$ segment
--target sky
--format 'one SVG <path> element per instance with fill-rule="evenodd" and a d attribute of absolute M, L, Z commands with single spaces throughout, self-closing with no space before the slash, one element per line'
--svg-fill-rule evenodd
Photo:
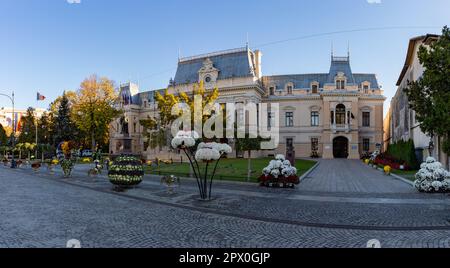
<path fill-rule="evenodd" d="M 387 98 L 386 107 L 397 89 L 395 85 L 404 63 L 409 39 L 415 36 L 430 33 L 439 33 L 444 25 L 450 25 L 450 1 L 446 0 L 221 0 L 182 0 L 0 0 L 0 93 L 10 94 L 14 89 L 17 108 L 36 107 L 47 108 L 50 102 L 66 90 L 77 90 L 82 80 L 93 74 L 110 78 L 117 84 L 129 81 L 139 83 L 141 91 L 164 88 L 175 74 L 178 56 L 188 56 L 245 46 L 248 39 L 251 49 L 261 49 L 263 54 L 262 67 L 263 75 L 328 72 L 332 45 L 336 56 L 345 56 L 350 47 L 352 71 L 362 73 L 376 73 Z M 36 104 L 36 91 L 46 96 L 47 100 Z M 8 99 L 0 96 L 0 107 L 11 106 Z M 321 36 L 320 33 L 342 32 Z M 315 35 L 312 39 L 300 37 Z M 385 30 L 361 30 L 374 28 Z"/>

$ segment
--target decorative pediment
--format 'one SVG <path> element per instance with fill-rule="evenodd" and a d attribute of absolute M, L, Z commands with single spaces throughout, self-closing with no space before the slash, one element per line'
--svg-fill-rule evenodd
<path fill-rule="evenodd" d="M 287 106 L 283 107 L 283 110 L 286 111 L 294 111 L 297 109 L 295 107 L 291 106 Z"/>
<path fill-rule="evenodd" d="M 322 107 L 315 105 L 314 106 L 310 106 L 310 110 L 314 112 L 319 112 L 322 108 Z"/>
<path fill-rule="evenodd" d="M 216 67 L 215 69 L 213 62 L 210 58 L 206 58 L 203 63 L 203 67 L 198 71 L 199 75 L 199 82 L 204 80 L 205 86 L 208 89 L 212 88 L 214 83 L 217 81 L 219 75 L 219 71 Z"/>
<path fill-rule="evenodd" d="M 217 72 L 220 71 L 216 68 L 215 68 L 213 63 L 211 59 L 209 58 L 208 58 L 203 62 L 203 66 L 199 71 L 199 73 L 206 73 Z"/>

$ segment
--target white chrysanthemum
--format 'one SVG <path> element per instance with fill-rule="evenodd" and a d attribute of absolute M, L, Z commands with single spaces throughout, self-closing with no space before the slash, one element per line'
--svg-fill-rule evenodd
<path fill-rule="evenodd" d="M 197 150 L 195 157 L 197 161 L 211 161 L 220 159 L 221 156 L 219 152 L 215 149 L 206 148 L 202 148 L 202 149 Z"/>
<path fill-rule="evenodd" d="M 440 191 L 442 187 L 443 186 L 441 182 L 437 181 L 435 181 L 431 183 L 431 185 L 434 189 L 436 191 Z"/>
<path fill-rule="evenodd" d="M 281 154 L 277 154 L 279 155 L 276 155 L 275 159 L 277 160 L 284 161 L 286 160 L 285 156 Z"/>
<path fill-rule="evenodd" d="M 427 163 L 432 163 L 436 162 L 436 159 L 432 157 L 427 157 L 426 162 Z"/>
<path fill-rule="evenodd" d="M 267 167 L 263 169 L 263 173 L 266 175 L 269 175 L 271 173 L 272 169 L 268 167 Z"/>
<path fill-rule="evenodd" d="M 218 145 L 219 152 L 220 152 L 224 154 L 228 154 L 232 153 L 232 148 L 228 144 L 220 143 Z"/>
<path fill-rule="evenodd" d="M 228 154 L 232 152 L 232 148 L 227 144 L 217 143 L 213 142 L 211 143 L 201 143 L 198 145 L 198 149 L 207 148 L 211 149 L 215 149 L 221 153 L 224 154 L 222 153 Z"/>
<path fill-rule="evenodd" d="M 433 177 L 435 181 L 436 180 L 440 181 L 444 180 L 446 175 L 446 171 L 442 168 L 438 168 L 440 169 L 436 169 L 433 173 Z"/>
<path fill-rule="evenodd" d="M 270 174 L 276 178 L 278 178 L 280 174 L 280 171 L 277 169 L 273 169 Z"/>
<path fill-rule="evenodd" d="M 284 160 L 283 163 L 283 165 L 287 166 L 291 166 L 291 164 L 289 160 Z"/>
<path fill-rule="evenodd" d="M 171 144 L 173 148 L 178 148 L 183 146 L 186 147 L 191 147 L 195 146 L 195 140 L 199 138 L 199 136 L 197 132 L 193 131 L 179 131 L 175 137 L 172 140 Z"/>

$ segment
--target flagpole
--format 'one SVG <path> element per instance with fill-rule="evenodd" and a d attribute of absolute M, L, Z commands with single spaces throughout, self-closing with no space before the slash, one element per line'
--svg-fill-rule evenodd
<path fill-rule="evenodd" d="M 35 152 L 35 161 L 37 161 L 38 157 L 38 116 L 37 112 L 38 104 L 38 96 L 36 97 L 36 101 L 35 118 L 36 122 L 35 124 L 36 128 L 35 135 L 35 145 L 36 143 Z"/>

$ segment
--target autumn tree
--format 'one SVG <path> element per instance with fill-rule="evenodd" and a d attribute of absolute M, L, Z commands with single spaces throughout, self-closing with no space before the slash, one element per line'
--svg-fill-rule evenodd
<path fill-rule="evenodd" d="M 5 146 L 7 145 L 8 137 L 6 133 L 6 131 L 0 123 L 0 146 Z"/>
<path fill-rule="evenodd" d="M 416 81 L 410 81 L 408 88 L 405 89 L 411 107 L 416 113 L 416 117 L 420 125 L 422 131 L 432 136 L 438 136 L 443 138 L 443 150 L 448 156 L 450 153 L 450 62 L 450 30 L 446 25 L 437 41 L 432 43 L 429 47 L 421 46 L 418 53 L 418 57 L 425 70 L 422 77 Z"/>
<path fill-rule="evenodd" d="M 18 140 L 19 143 L 31 143 L 35 142 L 36 126 L 35 114 L 35 110 L 33 108 L 29 107 L 27 110 L 26 115 L 21 118 L 19 126 L 20 132 L 20 134 Z"/>
<path fill-rule="evenodd" d="M 77 91 L 72 110 L 71 117 L 76 125 L 80 130 L 88 135 L 91 143 L 91 147 L 94 153 L 96 150 L 97 143 L 103 144 L 107 144 L 109 140 L 109 124 L 123 112 L 114 107 L 118 97 L 114 87 L 114 82 L 104 77 L 99 78 L 95 75 L 92 75 L 81 83 L 80 89 Z"/>

